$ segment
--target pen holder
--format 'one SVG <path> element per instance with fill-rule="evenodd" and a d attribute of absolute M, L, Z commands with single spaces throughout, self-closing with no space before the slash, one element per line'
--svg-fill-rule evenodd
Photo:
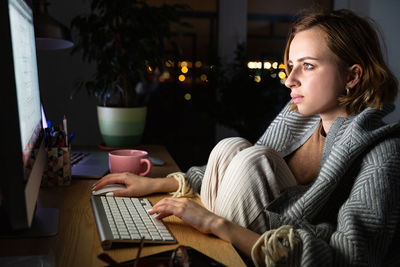
<path fill-rule="evenodd" d="M 47 165 L 44 172 L 42 179 L 42 186 L 63 186 L 70 185 L 71 181 L 71 147 L 53 147 L 51 148 L 47 148 Z"/>

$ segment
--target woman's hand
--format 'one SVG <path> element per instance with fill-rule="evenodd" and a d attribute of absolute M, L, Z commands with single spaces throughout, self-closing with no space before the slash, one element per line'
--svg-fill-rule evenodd
<path fill-rule="evenodd" d="M 193 227 L 201 232 L 206 233 L 214 233 L 214 227 L 223 219 L 200 205 L 191 199 L 185 198 L 165 198 L 154 205 L 152 209 L 149 213 L 151 215 L 157 213 L 156 219 L 161 219 L 168 216 L 173 215 L 178 217 Z"/>
<path fill-rule="evenodd" d="M 211 212 L 194 201 L 194 200 L 186 198 L 165 198 L 155 204 L 149 213 L 150 215 L 158 213 L 156 217 L 158 220 L 171 215 L 175 215 L 196 229 L 203 233 L 210 234 L 210 233 L 215 235 L 222 239 L 231 243 L 237 248 L 245 253 L 249 256 L 251 256 L 251 249 L 259 237 L 258 234 Z"/>
<path fill-rule="evenodd" d="M 178 182 L 173 178 L 153 178 L 145 177 L 134 174 L 127 172 L 122 173 L 112 173 L 105 176 L 96 182 L 93 186 L 92 190 L 95 191 L 100 189 L 106 185 L 118 183 L 126 185 L 126 189 L 114 191 L 114 196 L 125 197 L 137 197 L 147 195 L 154 193 L 163 192 L 169 192 L 176 191 L 178 187 Z"/>

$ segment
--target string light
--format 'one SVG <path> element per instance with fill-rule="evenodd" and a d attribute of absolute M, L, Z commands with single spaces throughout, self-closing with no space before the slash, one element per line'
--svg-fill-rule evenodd
<path fill-rule="evenodd" d="M 272 63 L 268 61 L 263 62 L 257 61 L 250 61 L 247 63 L 247 67 L 250 69 L 260 69 L 264 68 L 265 69 L 272 69 L 270 68 L 277 69 L 285 69 L 285 65 L 281 63 L 275 62 Z"/>
<path fill-rule="evenodd" d="M 269 62 L 264 62 L 264 69 L 270 69 L 271 67 L 271 63 Z"/>
<path fill-rule="evenodd" d="M 280 77 L 281 81 L 283 85 L 287 76 L 285 72 L 285 64 L 274 61 L 248 61 L 246 66 L 250 69 L 254 70 L 253 74 L 250 74 L 254 81 L 255 82 L 260 83 L 262 79 L 260 72 L 263 68 L 264 69 L 270 70 L 270 77 L 274 78 Z M 189 69 L 193 67 L 200 68 L 203 66 L 203 62 L 198 60 L 193 62 L 189 61 L 183 61 L 175 63 L 179 66 L 181 74 L 177 76 L 180 82 L 191 82 L 193 79 L 196 83 L 201 82 L 208 82 L 208 78 L 206 74 L 201 74 L 199 78 L 199 76 L 192 78 L 189 73 Z M 161 76 L 159 81 L 165 81 L 171 78 L 169 72 L 164 72 Z M 166 67 L 173 67 L 174 63 L 172 60 L 168 60 L 164 63 Z M 149 73 L 153 71 L 149 65 L 148 69 Z M 272 69 L 280 70 L 276 72 Z"/>

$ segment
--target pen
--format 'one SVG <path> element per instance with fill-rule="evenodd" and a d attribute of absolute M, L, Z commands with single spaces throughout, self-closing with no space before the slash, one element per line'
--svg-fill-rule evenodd
<path fill-rule="evenodd" d="M 60 134 L 61 138 L 59 138 L 60 140 L 58 144 L 59 147 L 66 147 L 65 144 L 65 140 L 67 139 L 63 138 L 62 134 L 61 136 Z"/>
<path fill-rule="evenodd" d="M 68 142 L 70 145 L 75 136 L 75 133 L 71 133 L 68 139 Z"/>
<path fill-rule="evenodd" d="M 52 130 L 51 132 L 50 129 L 52 129 L 52 121 L 50 120 L 48 120 L 47 123 L 48 126 L 46 127 L 49 129 L 50 133 L 49 131 L 51 137 L 52 134 Z"/>
<path fill-rule="evenodd" d="M 69 142 L 68 138 L 67 123 L 67 119 L 65 114 L 63 120 L 63 125 L 65 137 L 65 146 L 67 146 L 68 148 Z"/>

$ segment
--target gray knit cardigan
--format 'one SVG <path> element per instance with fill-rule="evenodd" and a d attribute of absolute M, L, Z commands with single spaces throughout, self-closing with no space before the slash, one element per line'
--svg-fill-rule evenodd
<path fill-rule="evenodd" d="M 393 105 L 388 105 L 381 111 L 369 107 L 358 115 L 345 118 L 337 118 L 331 127 L 326 138 L 318 176 L 311 186 L 297 186 L 286 190 L 264 210 L 268 215 L 270 229 L 275 229 L 282 225 L 291 225 L 301 241 L 294 251 L 290 253 L 285 265 L 296 266 L 400 266 L 400 124 L 385 125 L 381 118 L 393 110 Z M 255 145 L 261 145 L 271 147 L 285 157 L 302 145 L 312 134 L 320 123 L 320 116 L 304 116 L 296 112 L 291 112 L 288 104 L 278 115 Z M 206 166 L 190 168 L 185 175 L 195 192 L 200 192 L 202 178 Z"/>

